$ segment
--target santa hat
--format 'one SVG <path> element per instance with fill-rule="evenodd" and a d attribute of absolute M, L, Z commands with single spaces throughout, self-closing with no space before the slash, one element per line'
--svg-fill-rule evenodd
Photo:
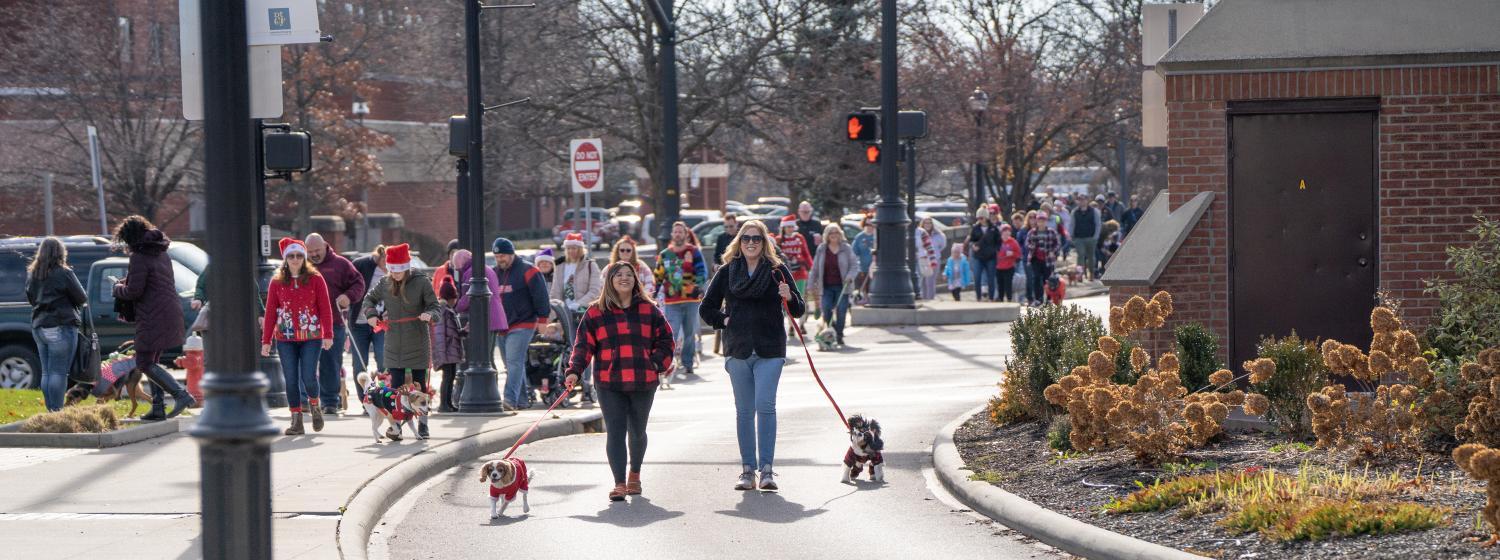
<path fill-rule="evenodd" d="M 585 244 L 583 235 L 577 232 L 567 233 L 562 246 L 565 248 L 575 247 L 580 248 L 585 248 Z"/>
<path fill-rule="evenodd" d="M 555 259 L 552 248 L 548 247 L 540 250 L 533 259 L 537 262 L 545 261 L 550 262 L 555 262 Z"/>
<path fill-rule="evenodd" d="M 394 273 L 408 271 L 411 267 L 411 262 L 410 249 L 408 244 L 403 243 L 398 245 L 388 247 L 386 251 L 386 269 L 390 272 Z"/>
<path fill-rule="evenodd" d="M 306 257 L 307 251 L 304 242 L 295 238 L 286 237 L 279 240 L 279 249 L 283 259 L 293 253 L 299 253 Z"/>
<path fill-rule="evenodd" d="M 787 215 L 782 218 L 780 223 L 780 227 L 784 229 L 788 227 L 797 227 L 797 220 L 796 216 L 792 215 Z"/>

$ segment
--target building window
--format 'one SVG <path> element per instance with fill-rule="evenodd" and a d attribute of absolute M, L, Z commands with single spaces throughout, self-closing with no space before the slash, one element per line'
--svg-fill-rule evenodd
<path fill-rule="evenodd" d="M 131 20 L 127 17 L 118 17 L 118 39 L 120 55 L 120 59 L 122 63 L 128 63 L 132 61 L 133 47 L 131 27 Z"/>
<path fill-rule="evenodd" d="M 149 55 L 150 63 L 154 65 L 162 63 L 164 46 L 162 37 L 163 31 L 161 23 L 152 23 L 150 28 L 149 43 Z"/>

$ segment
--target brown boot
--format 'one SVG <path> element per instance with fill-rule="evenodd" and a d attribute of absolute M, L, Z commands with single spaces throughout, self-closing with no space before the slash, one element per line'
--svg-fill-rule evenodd
<path fill-rule="evenodd" d="M 628 492 L 626 483 L 621 483 L 615 485 L 614 489 L 609 492 L 608 497 L 610 501 L 623 501 Z"/>
<path fill-rule="evenodd" d="M 312 427 L 315 432 L 320 432 L 324 426 L 324 420 L 320 406 L 314 405 L 310 409 L 312 420 Z"/>
<path fill-rule="evenodd" d="M 626 493 L 629 495 L 641 495 L 642 491 L 640 478 L 640 474 L 632 472 L 628 474 L 626 486 Z"/>
<path fill-rule="evenodd" d="M 301 412 L 292 413 L 291 425 L 283 433 L 288 436 L 302 435 L 305 433 L 303 423 L 303 416 Z"/>

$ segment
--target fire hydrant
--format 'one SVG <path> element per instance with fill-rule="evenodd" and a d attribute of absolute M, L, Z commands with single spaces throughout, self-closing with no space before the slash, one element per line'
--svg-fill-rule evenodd
<path fill-rule="evenodd" d="M 201 407 L 204 401 L 204 397 L 200 385 L 205 371 L 203 352 L 203 342 L 200 336 L 194 334 L 188 337 L 184 345 L 184 354 L 176 359 L 174 363 L 177 367 L 185 369 L 187 374 L 187 390 L 197 402 L 194 407 Z"/>

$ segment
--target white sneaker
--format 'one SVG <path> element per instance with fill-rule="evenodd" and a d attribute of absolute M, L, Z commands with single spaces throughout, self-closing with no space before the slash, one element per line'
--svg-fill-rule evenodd
<path fill-rule="evenodd" d="M 763 491 L 777 491 L 779 488 L 774 479 L 774 472 L 770 471 L 765 471 L 760 474 L 760 479 L 759 488 Z"/>
<path fill-rule="evenodd" d="M 756 473 L 751 469 L 747 469 L 742 472 L 734 489 L 743 491 L 756 489 Z"/>

